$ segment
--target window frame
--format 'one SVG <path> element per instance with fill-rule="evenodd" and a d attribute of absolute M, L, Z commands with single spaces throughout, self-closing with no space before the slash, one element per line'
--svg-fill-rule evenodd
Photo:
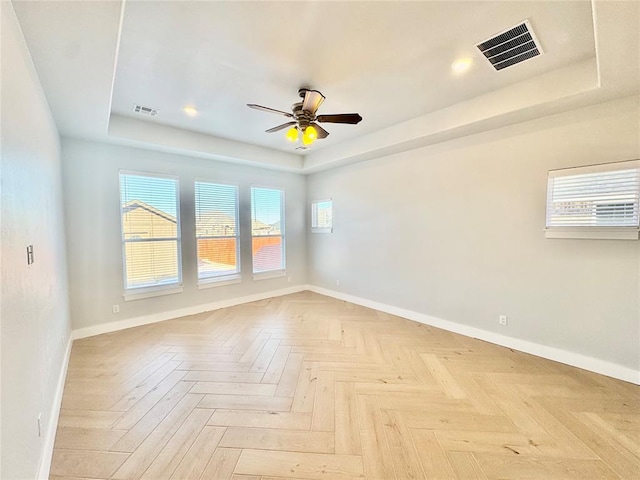
<path fill-rule="evenodd" d="M 135 300 L 170 294 L 181 293 L 183 289 L 182 252 L 182 228 L 180 216 L 180 180 L 179 176 L 154 172 L 136 171 L 132 170 L 120 169 L 118 172 L 118 180 L 120 227 L 121 227 L 120 236 L 122 263 L 123 270 L 122 275 L 124 291 L 123 296 L 125 301 Z M 124 222 L 122 196 L 122 176 L 131 176 L 170 179 L 175 181 L 176 208 L 176 237 L 170 237 L 158 239 L 125 239 Z M 178 280 L 174 282 L 163 284 L 134 287 L 127 287 L 127 267 L 126 244 L 131 243 L 160 242 L 163 241 L 176 241 L 177 271 Z"/>
<path fill-rule="evenodd" d="M 282 187 L 270 186 L 259 184 L 250 184 L 250 225 L 252 276 L 253 280 L 261 280 L 286 276 L 286 222 L 285 218 L 286 212 L 286 190 Z M 253 190 L 255 189 L 275 190 L 280 192 L 280 235 L 260 235 L 254 236 L 253 231 L 253 219 L 254 201 Z M 256 272 L 255 267 L 253 249 L 253 242 L 254 238 L 277 238 L 281 237 L 282 253 L 282 264 L 281 268 L 272 270 Z"/>
<path fill-rule="evenodd" d="M 194 228 L 196 259 L 196 276 L 197 284 L 199 289 L 236 284 L 241 283 L 241 250 L 240 246 L 241 236 L 241 231 L 239 211 L 239 204 L 240 190 L 239 185 L 233 183 L 214 181 L 202 178 L 195 178 L 193 183 L 194 187 Z M 235 210 L 236 234 L 234 237 L 228 236 L 207 236 L 199 237 L 197 231 L 197 194 L 196 183 L 205 183 L 211 185 L 218 185 L 231 187 L 235 188 L 236 195 Z M 222 238 L 235 238 L 236 242 L 236 273 L 200 278 L 199 263 L 198 239 L 220 239 Z"/>
<path fill-rule="evenodd" d="M 640 240 L 640 218 L 638 226 L 616 225 L 585 225 L 549 226 L 550 220 L 549 214 L 552 201 L 553 187 L 553 180 L 560 177 L 586 175 L 597 173 L 602 173 L 637 169 L 640 175 L 640 159 L 626 161 L 574 167 L 552 170 L 548 171 L 547 190 L 545 209 L 545 237 L 552 239 L 602 239 L 625 240 Z M 640 200 L 635 200 L 639 203 L 638 207 L 640 210 Z M 595 214 L 597 217 L 597 205 Z"/>
<path fill-rule="evenodd" d="M 332 198 L 327 198 L 319 200 L 313 200 L 311 203 L 311 233 L 333 233 L 333 203 Z M 318 226 L 317 222 L 318 212 L 318 204 L 330 202 L 331 216 L 331 227 L 322 227 Z"/>

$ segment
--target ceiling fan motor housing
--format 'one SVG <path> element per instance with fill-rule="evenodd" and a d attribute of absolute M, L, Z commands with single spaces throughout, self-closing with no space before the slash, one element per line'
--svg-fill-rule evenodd
<path fill-rule="evenodd" d="M 299 129 L 303 130 L 311 124 L 315 119 L 315 115 L 312 114 L 303 110 L 303 102 L 299 102 L 292 105 L 292 109 L 293 115 L 295 119 L 298 123 Z"/>

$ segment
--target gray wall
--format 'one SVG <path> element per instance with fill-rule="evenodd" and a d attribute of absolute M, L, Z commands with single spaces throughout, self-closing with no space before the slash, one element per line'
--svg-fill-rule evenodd
<path fill-rule="evenodd" d="M 639 100 L 636 96 L 473 136 L 312 175 L 308 180 L 308 201 L 332 197 L 334 208 L 334 234 L 310 234 L 308 249 L 309 284 L 315 285 L 482 329 L 578 353 L 639 370 L 640 245 L 638 241 L 544 239 L 547 170 L 551 169 L 640 158 Z M 498 314 L 508 314 L 509 326 L 498 326 Z"/>
<path fill-rule="evenodd" d="M 69 261 L 71 312 L 73 329 L 81 328 L 271 291 L 306 283 L 305 180 L 302 175 L 145 150 L 63 138 L 62 145 L 63 170 Z M 183 292 L 144 299 L 123 301 L 123 272 L 120 222 L 119 169 L 177 175 L 180 179 L 180 204 L 182 227 Z M 199 290 L 197 285 L 194 204 L 194 182 L 195 178 L 239 185 L 242 283 Z M 287 277 L 256 281 L 252 279 L 250 224 L 250 188 L 251 184 L 279 187 L 285 189 L 286 205 L 285 220 Z M 113 304 L 120 304 L 120 313 L 112 314 Z"/>
<path fill-rule="evenodd" d="M 60 151 L 58 134 L 10 2 L 1 2 L 1 95 L 2 99 L 1 160 L 1 332 L 1 461 L 0 478 L 5 479 L 36 479 L 43 450 L 44 435 L 51 423 L 50 415 L 70 333 L 60 168 Z M 27 267 L 25 247 L 30 244 L 34 245 L 35 263 Z M 42 412 L 42 437 L 38 438 L 37 417 Z"/>

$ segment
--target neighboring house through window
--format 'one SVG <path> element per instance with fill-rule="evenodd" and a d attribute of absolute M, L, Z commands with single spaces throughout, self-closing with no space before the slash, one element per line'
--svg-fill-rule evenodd
<path fill-rule="evenodd" d="M 311 207 L 311 221 L 312 233 L 330 233 L 333 231 L 332 204 L 332 200 L 330 199 L 313 201 Z"/>
<path fill-rule="evenodd" d="M 123 252 L 125 297 L 146 292 L 174 287 L 181 287 L 181 257 L 178 182 L 177 177 L 133 172 L 120 172 L 121 221 Z"/>

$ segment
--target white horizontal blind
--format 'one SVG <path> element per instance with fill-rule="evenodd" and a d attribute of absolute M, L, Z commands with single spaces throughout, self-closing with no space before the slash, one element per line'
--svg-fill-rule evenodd
<path fill-rule="evenodd" d="M 640 169 L 640 162 L 622 162 L 604 166 L 600 168 L 586 167 L 550 172 L 548 183 L 547 214 L 547 227 L 639 227 Z"/>
<path fill-rule="evenodd" d="M 312 202 L 312 231 L 321 232 L 330 232 L 332 229 L 332 200 L 330 199 L 317 201 Z"/>
<path fill-rule="evenodd" d="M 150 174 L 125 173 L 120 172 L 121 217 L 125 290 L 181 284 L 180 233 L 178 179 L 174 177 Z"/>
<path fill-rule="evenodd" d="M 285 260 L 284 191 L 279 189 L 256 187 L 251 187 L 252 247 L 253 273 L 258 273 L 281 270 L 285 270 Z"/>
<path fill-rule="evenodd" d="M 239 273 L 239 234 L 238 211 L 238 186 L 219 184 L 196 181 L 195 186 L 195 203 L 198 273 L 198 280 L 204 280 L 214 278 L 222 278 Z"/>

